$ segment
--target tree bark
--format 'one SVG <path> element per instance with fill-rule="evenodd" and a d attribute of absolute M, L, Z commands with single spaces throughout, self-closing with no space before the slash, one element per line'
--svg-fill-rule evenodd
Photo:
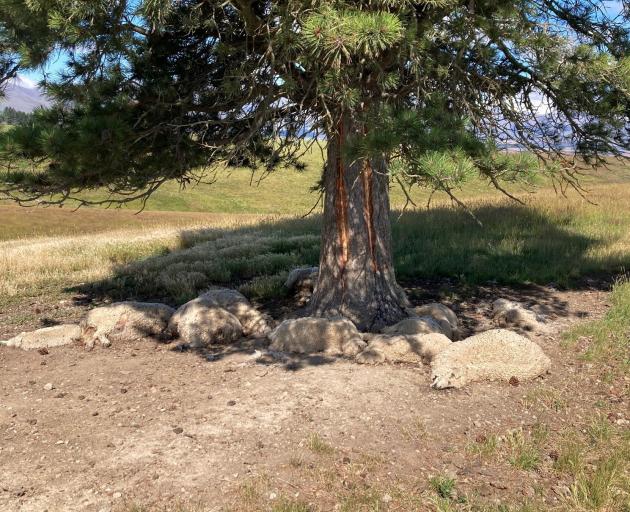
<path fill-rule="evenodd" d="M 343 316 L 355 323 L 360 330 L 374 332 L 407 316 L 405 308 L 408 304 L 404 292 L 396 282 L 392 256 L 389 195 L 389 180 L 386 170 L 386 162 L 382 159 L 360 160 L 348 163 L 343 159 L 343 145 L 353 128 L 347 120 L 340 123 L 335 133 L 328 137 L 326 167 L 324 173 L 324 184 L 325 196 L 319 274 L 318 280 L 310 305 L 313 316 Z"/>

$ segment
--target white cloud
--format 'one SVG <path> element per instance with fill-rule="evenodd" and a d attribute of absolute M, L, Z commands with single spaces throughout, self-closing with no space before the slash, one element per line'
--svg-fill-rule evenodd
<path fill-rule="evenodd" d="M 19 74 L 13 78 L 8 80 L 7 82 L 9 86 L 16 86 L 21 87 L 27 89 L 38 89 L 38 86 L 36 82 L 30 79 L 23 75 Z"/>

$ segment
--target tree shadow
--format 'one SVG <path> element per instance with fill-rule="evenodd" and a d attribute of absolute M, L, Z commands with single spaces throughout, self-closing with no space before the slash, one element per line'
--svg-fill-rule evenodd
<path fill-rule="evenodd" d="M 268 343 L 264 340 L 259 338 L 246 338 L 237 343 L 226 345 L 211 345 L 203 348 L 193 349 L 187 345 L 174 340 L 171 350 L 175 352 L 194 352 L 202 359 L 208 362 L 215 362 L 228 360 L 232 358 L 237 360 L 240 364 L 251 363 L 262 366 L 279 366 L 288 371 L 294 372 L 309 366 L 320 366 L 333 363 L 340 360 L 349 360 L 345 357 L 333 357 L 322 354 L 309 354 L 277 353 L 267 350 Z"/>
<path fill-rule="evenodd" d="M 463 210 L 447 207 L 408 212 L 393 218 L 393 240 L 395 264 L 398 277 L 414 304 L 438 301 L 451 305 L 471 333 L 479 325 L 493 298 L 503 297 L 536 306 L 540 313 L 550 316 L 567 316 L 567 304 L 555 293 L 559 289 L 608 289 L 614 276 L 630 266 L 630 254 L 607 250 L 623 236 L 622 225 L 617 233 L 610 229 L 600 237 L 583 227 L 570 213 L 554 214 L 529 207 L 510 204 L 487 204 L 472 209 L 484 226 L 479 226 Z M 305 219 L 292 218 L 229 229 L 208 228 L 181 231 L 176 248 L 117 268 L 111 277 L 71 289 L 81 298 L 95 302 L 127 300 L 157 301 L 176 306 L 195 297 L 208 286 L 224 286 L 239 289 L 260 309 L 278 319 L 294 313 L 296 309 L 293 299 L 282 286 L 289 270 L 298 266 L 317 265 L 319 253 L 320 216 Z M 319 364 L 317 358 L 295 365 Z"/>

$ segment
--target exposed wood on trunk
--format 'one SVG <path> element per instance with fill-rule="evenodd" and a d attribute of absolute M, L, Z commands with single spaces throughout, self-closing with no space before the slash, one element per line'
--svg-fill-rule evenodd
<path fill-rule="evenodd" d="M 348 201 L 345 183 L 345 170 L 342 153 L 338 150 L 336 162 L 336 199 L 335 204 L 339 235 L 339 243 L 340 249 L 339 264 L 342 274 L 345 269 L 348 259 L 349 254 L 348 219 Z M 343 119 L 338 123 L 338 147 L 342 149 L 344 141 L 344 130 Z"/>
<path fill-rule="evenodd" d="M 370 161 L 365 159 L 361 175 L 364 195 L 364 203 L 363 207 L 366 226 L 368 233 L 368 238 L 371 266 L 373 272 L 378 272 L 378 266 L 376 256 L 376 248 L 375 243 L 376 237 L 373 219 L 373 190 L 372 185 L 373 173 Z"/>
<path fill-rule="evenodd" d="M 309 306 L 313 316 L 343 316 L 351 320 L 362 330 L 375 331 L 386 325 L 393 324 L 406 316 L 406 297 L 396 282 L 391 250 L 391 235 L 389 203 L 389 179 L 384 159 L 375 158 L 370 161 L 359 160 L 348 163 L 343 158 L 343 146 L 347 138 L 358 132 L 349 119 L 344 119 L 344 126 L 339 126 L 329 135 L 327 151 L 328 155 L 324 176 L 325 192 L 319 279 Z"/>

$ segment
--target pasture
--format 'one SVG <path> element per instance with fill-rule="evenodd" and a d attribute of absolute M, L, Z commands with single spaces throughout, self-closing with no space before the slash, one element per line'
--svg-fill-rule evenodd
<path fill-rule="evenodd" d="M 483 226 L 440 196 L 430 206 L 393 213 L 396 274 L 415 305 L 438 300 L 454 308 L 467 333 L 485 328 L 493 299 L 507 297 L 544 308 L 552 323 L 549 332 L 532 335 L 553 361 L 551 374 L 517 385 L 480 383 L 463 390 L 429 391 L 427 368 L 404 365 L 367 367 L 342 360 L 295 358 L 278 363 L 251 359 L 258 346 L 193 352 L 158 343 L 131 344 L 86 352 L 67 346 L 44 355 L 0 349 L 1 385 L 0 510 L 24 510 L 201 511 L 212 510 L 273 512 L 423 510 L 443 512 L 630 511 L 630 440 L 627 415 L 630 324 L 630 287 L 623 276 L 630 263 L 630 183 L 623 167 L 588 183 L 588 202 L 573 192 L 561 199 L 544 183 L 536 193 L 517 191 L 526 204 L 521 206 L 475 183 L 461 194 Z M 302 174 L 272 175 L 251 188 L 246 173 L 179 193 L 171 183 L 137 216 L 134 209 L 23 209 L 10 205 L 0 205 L 0 337 L 4 339 L 24 330 L 80 319 L 90 307 L 125 299 L 156 300 L 178 306 L 212 284 L 237 288 L 258 307 L 278 319 L 296 307 L 282 285 L 290 269 L 318 263 L 320 212 L 302 218 L 318 197 L 308 191 L 318 177 L 314 163 Z M 427 193 L 414 191 L 418 206 L 426 203 Z M 393 203 L 401 208 L 405 197 L 393 191 Z"/>

